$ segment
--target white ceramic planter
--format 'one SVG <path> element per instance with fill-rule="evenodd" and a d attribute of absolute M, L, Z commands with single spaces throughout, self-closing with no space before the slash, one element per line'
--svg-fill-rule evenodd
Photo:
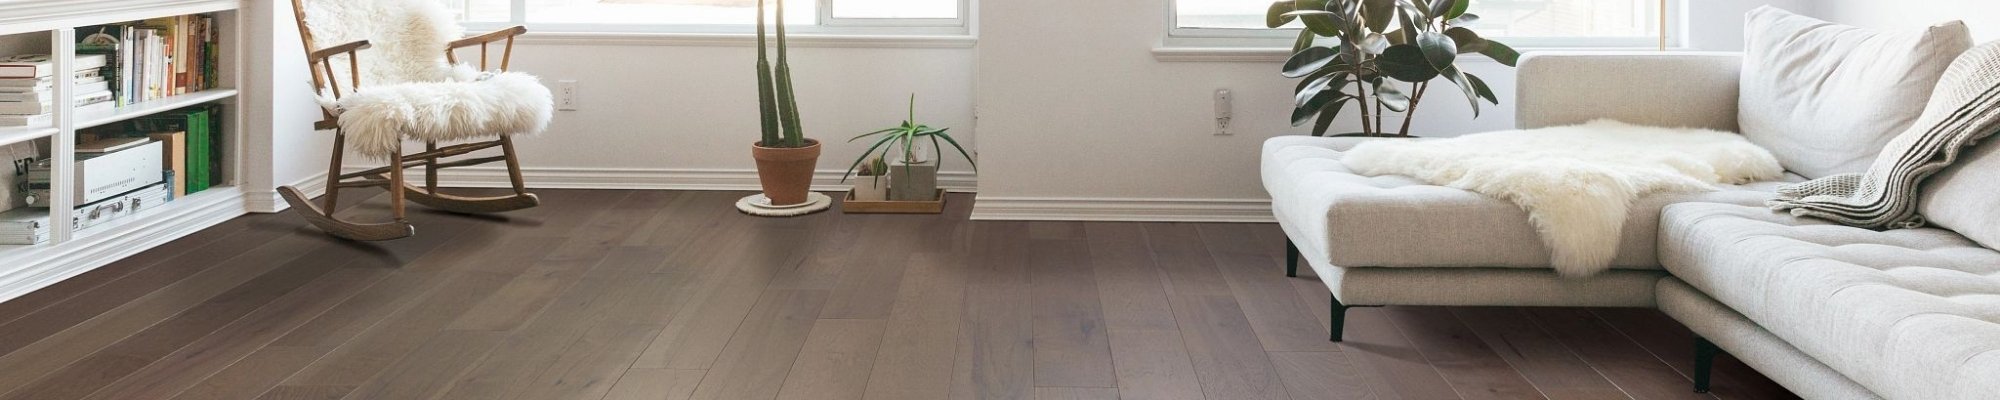
<path fill-rule="evenodd" d="M 891 186 L 891 178 L 886 176 L 858 176 L 851 179 L 854 184 L 852 191 L 854 200 L 861 201 L 884 201 L 888 199 Z"/>

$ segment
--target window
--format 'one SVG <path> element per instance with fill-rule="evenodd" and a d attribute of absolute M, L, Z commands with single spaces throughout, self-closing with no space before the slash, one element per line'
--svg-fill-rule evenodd
<path fill-rule="evenodd" d="M 523 24 L 542 30 L 568 32 L 732 33 L 753 33 L 759 0 L 442 0 L 454 7 L 468 24 L 477 26 Z M 787 24 L 796 33 L 904 34 L 961 34 L 966 32 L 962 17 L 967 0 L 786 0 L 784 14 Z M 775 8 L 775 0 L 767 0 L 766 6 Z"/>
<path fill-rule="evenodd" d="M 1661 10 L 1666 8 L 1669 20 L 1678 18 L 1678 0 L 1472 0 L 1470 11 L 1482 17 L 1472 28 L 1483 35 L 1519 47 L 1653 47 L 1661 40 Z M 1285 32 L 1266 29 L 1264 16 L 1270 2 L 1255 0 L 1174 0 L 1175 16 L 1173 36 L 1181 38 L 1260 38 L 1287 45 L 1296 32 Z M 1668 36 L 1670 45 L 1679 38 Z"/>

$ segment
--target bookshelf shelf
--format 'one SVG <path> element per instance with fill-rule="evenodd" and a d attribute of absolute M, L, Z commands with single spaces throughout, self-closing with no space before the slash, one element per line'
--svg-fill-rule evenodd
<path fill-rule="evenodd" d="M 77 129 L 84 129 L 116 123 L 191 106 L 233 98 L 239 93 L 232 89 L 214 89 L 131 104 L 123 107 L 93 112 L 88 111 L 79 113 L 75 119 Z"/>
<path fill-rule="evenodd" d="M 60 131 L 52 126 L 30 126 L 26 127 L 10 127 L 0 128 L 0 146 L 5 146 L 51 137 Z"/>
<path fill-rule="evenodd" d="M 112 65 L 106 68 L 137 72 L 130 75 L 106 71 L 108 86 L 123 91 L 115 77 L 152 76 L 160 90 L 188 87 L 189 93 L 133 103 L 118 108 L 57 107 L 50 124 L 25 127 L 0 127 L 0 154 L 10 158 L 37 157 L 55 166 L 42 179 L 52 183 L 41 199 L 50 221 L 47 241 L 34 245 L 0 245 L 0 301 L 8 300 L 255 210 L 273 210 L 277 200 L 273 187 L 270 129 L 247 129 L 254 109 L 269 111 L 269 107 L 241 103 L 240 91 L 272 90 L 268 80 L 245 79 L 254 72 L 245 63 L 273 63 L 272 49 L 255 46 L 258 31 L 269 31 L 270 9 L 248 10 L 244 6 L 273 3 L 233 0 L 0 0 L 0 55 L 51 54 L 53 71 L 75 70 L 79 50 L 105 55 L 103 36 L 126 40 L 117 48 L 153 51 L 149 53 L 108 53 L 132 61 L 152 56 L 148 65 Z M 206 176 L 212 186 L 165 203 L 154 202 L 127 215 L 115 212 L 80 229 L 67 221 L 96 216 L 80 207 L 106 207 L 106 197 L 87 206 L 83 195 L 73 191 L 87 176 L 76 165 L 85 158 L 76 150 L 83 136 L 147 134 L 123 123 L 144 117 L 202 113 L 212 128 L 187 143 L 212 143 L 188 160 L 214 160 L 192 176 Z M 26 177 L 0 175 L 0 212 L 26 206 L 24 190 L 11 190 Z M 81 84 L 58 78 L 47 97 L 63 100 L 89 91 Z M 126 27 L 123 34 L 98 28 L 104 25 Z M 133 197 L 116 200 L 117 204 L 141 204 Z M 133 45 L 135 37 L 154 44 Z M 78 39 L 101 39 L 81 46 Z"/>

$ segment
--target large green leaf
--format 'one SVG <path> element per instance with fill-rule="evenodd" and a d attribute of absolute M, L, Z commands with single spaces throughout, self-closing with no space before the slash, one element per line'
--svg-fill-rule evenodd
<path fill-rule="evenodd" d="M 1315 46 L 1294 54 L 1284 65 L 1282 75 L 1288 78 L 1296 78 L 1306 76 L 1332 62 L 1337 58 L 1338 52 L 1332 48 Z"/>
<path fill-rule="evenodd" d="M 1311 31 L 1310 30 L 1302 29 L 1294 43 L 1292 52 L 1295 53 L 1302 51 L 1314 44 L 1318 36 Z"/>
<path fill-rule="evenodd" d="M 1299 10 L 1283 14 L 1300 18 L 1308 30 L 1320 36 L 1334 37 L 1339 36 L 1347 29 L 1348 24 L 1342 16 L 1332 11 L 1320 10 Z"/>
<path fill-rule="evenodd" d="M 1453 39 L 1443 33 L 1435 32 L 1423 32 L 1418 37 L 1418 45 L 1425 57 L 1433 68 L 1442 71 L 1452 66 L 1457 53 L 1457 46 Z"/>
<path fill-rule="evenodd" d="M 1462 0 L 1432 0 L 1427 11 L 1427 19 L 1450 18 L 1448 15 Z"/>
<path fill-rule="evenodd" d="M 1356 47 L 1362 51 L 1369 54 L 1380 54 L 1390 46 L 1392 45 L 1386 35 L 1378 33 L 1369 33 L 1358 42 Z"/>
<path fill-rule="evenodd" d="M 1333 102 L 1328 104 L 1320 110 L 1316 121 L 1310 133 L 1314 136 L 1324 136 L 1326 132 L 1348 102 L 1354 98 L 1350 97 L 1343 97 Z"/>
<path fill-rule="evenodd" d="M 1468 12 L 1471 0 L 1456 0 L 1450 9 L 1441 16 L 1441 18 L 1449 20 L 1459 18 Z"/>
<path fill-rule="evenodd" d="M 1299 79 L 1295 87 L 1294 93 L 1303 92 L 1314 83 L 1321 78 L 1341 71 L 1336 68 L 1323 68 Z"/>
<path fill-rule="evenodd" d="M 1392 30 L 1384 34 L 1388 39 L 1392 45 L 1403 44 L 1410 44 L 1410 38 L 1415 35 L 1408 34 L 1408 32 L 1400 28 Z"/>
<path fill-rule="evenodd" d="M 1458 54 L 1477 53 L 1487 48 L 1487 41 L 1472 30 L 1462 27 L 1454 27 L 1445 31 L 1444 34 L 1450 37 L 1457 45 Z"/>
<path fill-rule="evenodd" d="M 1476 14 L 1467 13 L 1450 19 L 1445 22 L 1447 27 L 1465 27 L 1477 22 L 1481 18 Z"/>
<path fill-rule="evenodd" d="M 1452 67 L 1444 70 L 1443 75 L 1449 78 L 1461 90 L 1473 109 L 1474 117 L 1478 117 L 1481 111 L 1481 107 L 1479 102 L 1480 98 L 1474 85 L 1463 72 L 1456 68 Z"/>
<path fill-rule="evenodd" d="M 1370 32 L 1383 32 L 1394 21 L 1397 4 L 1397 0 L 1362 0 L 1361 9 L 1365 25 Z"/>
<path fill-rule="evenodd" d="M 1347 84 L 1350 74 L 1342 72 L 1314 79 L 1308 82 L 1308 84 L 1295 94 L 1295 107 L 1299 107 L 1308 104 L 1311 99 L 1328 90 L 1338 91 Z"/>
<path fill-rule="evenodd" d="M 1385 81 L 1375 85 L 1375 98 L 1382 106 L 1392 111 L 1401 112 L 1408 111 L 1410 104 L 1411 98 L 1399 89 L 1395 87 L 1393 83 Z"/>
<path fill-rule="evenodd" d="M 1438 72 L 1425 56 L 1425 52 L 1416 45 L 1410 44 L 1389 46 L 1376 60 L 1377 64 L 1383 73 L 1391 78 L 1408 82 L 1421 82 L 1429 80 L 1437 76 Z"/>
<path fill-rule="evenodd" d="M 1403 39 L 1398 43 L 1414 43 L 1418 32 L 1425 30 L 1427 26 L 1417 24 L 1415 18 L 1421 15 L 1420 11 L 1408 9 L 1398 11 L 1398 19 L 1401 26 L 1398 30 L 1403 32 Z"/>
<path fill-rule="evenodd" d="M 1479 53 L 1510 67 L 1516 66 L 1521 53 L 1503 43 L 1487 40 L 1485 49 L 1481 50 Z"/>
<path fill-rule="evenodd" d="M 1296 107 L 1291 117 L 1293 126 L 1299 126 L 1311 121 L 1312 118 L 1319 113 L 1321 108 L 1327 104 L 1342 98 L 1348 97 L 1348 95 L 1338 90 L 1324 90 Z"/>
<path fill-rule="evenodd" d="M 1465 75 L 1469 82 L 1473 84 L 1476 93 L 1480 98 L 1484 99 L 1498 106 L 1499 102 L 1490 86 L 1484 80 L 1474 75 L 1467 73 Z"/>
<path fill-rule="evenodd" d="M 1296 2 L 1291 0 L 1280 0 L 1272 3 L 1267 11 L 1266 22 L 1268 28 L 1278 28 L 1297 19 L 1295 15 L 1288 15 L 1289 12 L 1295 11 Z"/>

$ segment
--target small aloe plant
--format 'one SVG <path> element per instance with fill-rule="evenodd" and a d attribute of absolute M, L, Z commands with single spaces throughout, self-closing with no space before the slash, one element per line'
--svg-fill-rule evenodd
<path fill-rule="evenodd" d="M 940 141 L 944 144 L 949 144 L 977 169 L 976 161 L 956 140 L 947 133 L 950 128 L 933 128 L 916 122 L 915 113 L 915 94 L 911 94 L 908 117 L 899 126 L 859 135 L 848 141 L 853 142 L 866 138 L 880 136 L 873 145 L 858 157 L 843 177 L 843 183 L 847 176 L 854 175 L 858 167 L 864 162 L 869 162 L 870 157 L 874 157 L 873 163 L 882 163 L 881 168 L 873 172 L 886 173 L 888 168 L 883 160 L 892 151 L 900 148 L 906 169 L 910 160 L 914 160 L 918 157 L 916 142 L 928 138 L 938 160 L 942 160 L 942 147 Z"/>
<path fill-rule="evenodd" d="M 768 56 L 765 16 L 766 0 L 758 0 L 757 36 L 758 56 L 757 66 L 762 134 L 760 145 L 765 147 L 784 148 L 798 148 L 808 146 L 802 130 L 787 57 L 786 32 L 783 0 L 769 0 L 775 2 L 776 67 L 774 71 Z"/>

